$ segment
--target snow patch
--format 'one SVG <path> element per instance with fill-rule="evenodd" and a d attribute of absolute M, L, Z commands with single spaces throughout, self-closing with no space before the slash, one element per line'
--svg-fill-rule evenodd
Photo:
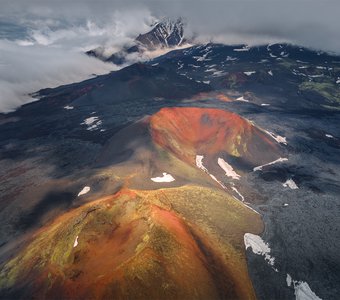
<path fill-rule="evenodd" d="M 78 197 L 87 193 L 90 191 L 90 187 L 89 186 L 85 186 L 78 194 Z"/>
<path fill-rule="evenodd" d="M 70 110 L 74 109 L 74 107 L 72 106 L 67 105 L 63 107 L 65 108 L 63 109 Z"/>
<path fill-rule="evenodd" d="M 273 268 L 274 264 L 275 258 L 270 255 L 271 250 L 268 244 L 264 242 L 260 236 L 249 233 L 244 234 L 244 242 L 246 249 L 251 248 L 253 253 L 258 255 L 262 255 L 268 264 L 272 266 Z M 274 270 L 278 271 L 275 269 L 274 269 Z"/>
<path fill-rule="evenodd" d="M 316 295 L 310 288 L 307 282 L 300 281 L 296 281 L 292 279 L 292 277 L 288 274 L 287 273 L 286 280 L 287 286 L 290 287 L 293 285 L 295 292 L 295 296 L 296 300 L 321 300 L 321 298 Z"/>
<path fill-rule="evenodd" d="M 233 167 L 224 160 L 222 158 L 218 158 L 218 164 L 226 173 L 225 175 L 234 179 L 235 179 L 239 180 L 241 176 L 234 171 Z"/>
<path fill-rule="evenodd" d="M 85 125 L 87 126 L 87 130 L 92 131 L 98 129 L 98 128 L 102 123 L 102 121 L 98 118 L 100 117 L 95 116 L 94 117 L 90 117 L 85 119 L 84 122 L 81 123 L 81 125 Z"/>
<path fill-rule="evenodd" d="M 242 52 L 251 50 L 250 49 L 250 48 L 246 46 L 245 46 L 242 48 L 233 49 L 233 51 L 238 52 Z"/>
<path fill-rule="evenodd" d="M 256 73 L 256 71 L 247 71 L 242 73 L 246 74 L 244 75 L 250 76 L 251 76 L 251 75 Z"/>
<path fill-rule="evenodd" d="M 152 181 L 160 183 L 161 182 L 171 182 L 175 181 L 174 177 L 170 174 L 168 174 L 165 172 L 163 172 L 163 176 L 161 177 L 157 177 L 151 178 Z"/>
<path fill-rule="evenodd" d="M 263 168 L 263 167 L 275 164 L 279 162 L 289 161 L 288 160 L 287 158 L 281 158 L 280 156 L 280 158 L 276 160 L 260 166 L 255 167 L 253 170 L 254 172 L 257 171 L 262 170 Z"/>
<path fill-rule="evenodd" d="M 310 288 L 308 284 L 308 283 L 302 281 L 296 282 L 298 281 L 293 281 L 295 292 L 295 294 L 296 300 L 321 300 L 321 298 L 316 295 Z"/>
<path fill-rule="evenodd" d="M 273 76 L 273 72 L 271 71 L 272 70 L 268 71 L 268 74 L 271 76 Z"/>
<path fill-rule="evenodd" d="M 248 102 L 250 101 L 246 99 L 242 96 L 240 97 L 239 97 L 235 100 L 244 102 Z"/>
<path fill-rule="evenodd" d="M 232 189 L 234 191 L 239 195 L 241 199 L 239 199 L 237 200 L 241 200 L 243 203 L 245 199 L 244 196 L 237 190 L 238 189 L 233 186 Z"/>
<path fill-rule="evenodd" d="M 285 187 L 290 187 L 288 188 L 295 190 L 293 189 L 298 189 L 298 187 L 294 181 L 292 180 L 294 179 L 288 179 L 285 183 L 281 184 Z"/>
<path fill-rule="evenodd" d="M 275 133 L 268 131 L 264 131 L 279 143 L 281 143 L 287 145 L 286 137 L 283 137 L 279 135 L 273 134 Z"/>
<path fill-rule="evenodd" d="M 203 164 L 203 160 L 204 156 L 202 155 L 196 155 L 196 166 L 200 169 L 201 169 L 206 172 L 209 173 L 207 169 L 205 168 Z"/>
<path fill-rule="evenodd" d="M 74 242 L 73 247 L 74 249 L 78 244 L 78 236 L 77 236 Z"/>
<path fill-rule="evenodd" d="M 288 287 L 290 287 L 292 283 L 292 279 L 290 275 L 288 274 L 287 273 L 286 282 Z"/>
<path fill-rule="evenodd" d="M 334 136 L 333 136 L 329 134 L 325 134 L 325 135 L 327 138 L 331 138 L 334 139 Z"/>
<path fill-rule="evenodd" d="M 229 56 L 227 56 L 226 61 L 233 61 L 237 60 L 237 58 Z"/>
<path fill-rule="evenodd" d="M 262 103 L 261 106 L 270 106 L 270 104 L 264 103 Z"/>

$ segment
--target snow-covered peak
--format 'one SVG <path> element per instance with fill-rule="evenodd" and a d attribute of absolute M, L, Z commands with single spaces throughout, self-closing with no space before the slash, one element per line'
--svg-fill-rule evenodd
<path fill-rule="evenodd" d="M 178 18 L 177 20 L 173 20 L 169 18 L 164 18 L 164 19 L 155 24 L 152 30 L 149 32 L 138 36 L 136 40 L 148 48 L 152 49 L 158 47 L 171 47 L 178 46 L 182 44 L 184 40 L 184 24 L 182 19 Z"/>

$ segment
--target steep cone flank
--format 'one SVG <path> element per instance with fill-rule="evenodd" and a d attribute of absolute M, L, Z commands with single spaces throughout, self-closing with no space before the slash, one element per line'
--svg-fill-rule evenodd
<path fill-rule="evenodd" d="M 262 224 L 259 216 L 224 194 L 208 189 L 193 186 L 155 191 L 141 191 L 124 189 L 112 196 L 103 198 L 71 211 L 59 217 L 51 224 L 41 229 L 33 238 L 31 243 L 1 269 L 0 278 L 0 298 L 10 299 L 15 298 L 49 299 L 255 299 L 254 292 L 247 273 L 243 245 L 243 236 L 245 232 L 259 233 L 262 229 Z M 216 212 L 204 206 L 207 201 L 221 209 Z M 187 204 L 194 196 L 201 205 L 193 207 Z M 215 226 L 211 224 L 212 217 L 226 226 Z M 170 207 L 176 207 L 176 214 Z"/>
<path fill-rule="evenodd" d="M 236 157 L 241 157 L 247 160 L 248 163 L 255 165 L 278 157 L 278 147 L 273 139 L 246 120 L 235 113 L 217 109 L 199 108 L 188 108 L 164 108 L 151 117 L 150 123 L 151 133 L 154 140 L 160 146 L 169 150 L 182 159 L 190 163 L 194 163 L 196 154 L 205 155 L 216 155 L 220 153 L 224 153 Z"/>

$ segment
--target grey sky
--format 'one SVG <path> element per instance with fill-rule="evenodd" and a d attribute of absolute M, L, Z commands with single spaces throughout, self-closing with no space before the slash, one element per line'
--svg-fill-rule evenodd
<path fill-rule="evenodd" d="M 167 1 L 163 0 L 144 0 L 140 1 L 132 0 L 119 1 L 99 0 L 75 0 L 71 1 L 61 0 L 2 0 L 1 11 L 2 18 L 6 17 L 18 22 L 29 21 L 32 17 L 55 21 L 55 24 L 61 24 L 66 21 L 70 23 L 79 22 L 89 19 L 99 23 L 104 22 L 118 11 L 131 11 L 131 14 L 141 9 L 147 10 L 156 17 L 165 16 L 182 16 L 186 18 L 191 31 L 201 35 L 212 38 L 225 35 L 227 43 L 232 35 L 252 41 L 261 38 L 285 40 L 300 44 L 325 50 L 340 52 L 340 20 L 339 16 L 340 10 L 340 0 L 285 0 L 237 0 L 232 1 L 228 0 L 221 1 L 217 0 L 202 1 L 198 0 Z"/>

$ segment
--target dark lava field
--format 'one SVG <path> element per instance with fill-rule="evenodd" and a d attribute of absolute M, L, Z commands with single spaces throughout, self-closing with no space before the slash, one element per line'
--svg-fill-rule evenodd
<path fill-rule="evenodd" d="M 34 97 L 40 99 L 20 107 L 17 111 L 0 115 L 0 298 L 35 299 L 61 297 L 79 299 L 121 298 L 180 299 L 339 299 L 340 286 L 340 57 L 285 44 L 254 47 L 206 44 L 173 51 L 147 62 L 134 64 L 117 71 L 81 82 L 37 92 Z"/>

